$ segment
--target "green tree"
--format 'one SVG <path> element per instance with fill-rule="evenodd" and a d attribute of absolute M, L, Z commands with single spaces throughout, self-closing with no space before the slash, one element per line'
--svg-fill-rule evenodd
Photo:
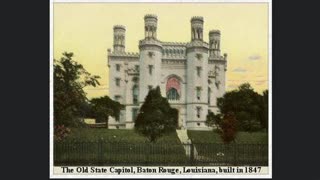
<path fill-rule="evenodd" d="M 237 120 L 237 126 L 239 130 L 248 131 L 250 132 L 259 130 L 264 127 L 262 126 L 264 121 L 263 115 L 263 111 L 268 109 L 263 109 L 264 105 L 262 105 L 264 101 L 262 101 L 262 96 L 253 90 L 249 83 L 244 83 L 238 87 L 238 89 L 225 93 L 225 95 L 217 100 L 217 105 L 223 115 L 229 112 L 234 112 Z"/>
<path fill-rule="evenodd" d="M 217 115 L 213 113 L 213 112 L 209 110 L 206 118 L 206 122 L 205 122 L 207 126 L 212 127 L 216 127 L 219 131 L 220 129 L 220 127 L 222 119 L 221 114 L 217 114 Z"/>
<path fill-rule="evenodd" d="M 269 95 L 268 90 L 264 90 L 262 95 L 260 99 L 260 104 L 259 104 L 261 109 L 261 113 L 258 115 L 260 115 L 261 123 L 262 128 L 268 129 L 268 93 Z"/>
<path fill-rule="evenodd" d="M 233 112 L 229 112 L 224 115 L 224 116 L 220 126 L 221 126 L 221 131 L 220 135 L 224 143 L 229 143 L 235 140 L 237 131 L 237 122 L 235 114 Z"/>
<path fill-rule="evenodd" d="M 84 110 L 88 103 L 88 99 L 86 98 L 86 94 L 83 89 L 84 87 L 89 86 L 95 86 L 99 85 L 98 79 L 101 77 L 92 75 L 88 72 L 85 69 L 82 65 L 73 60 L 73 52 L 68 53 L 66 51 L 59 60 L 54 60 L 53 70 L 54 88 L 54 125 L 63 125 L 67 127 L 74 126 L 78 126 L 83 125 L 79 118 L 82 117 L 87 113 Z"/>
<path fill-rule="evenodd" d="M 125 107 L 118 102 L 114 101 L 107 96 L 102 96 L 104 97 L 94 98 L 90 100 L 92 109 L 91 112 L 91 117 L 95 118 L 97 122 L 106 122 L 107 128 L 108 126 L 108 117 L 111 116 L 117 118 L 118 118 L 120 114 L 120 110 L 124 108 Z"/>
<path fill-rule="evenodd" d="M 177 127 L 177 119 L 178 121 L 177 115 L 178 111 L 170 106 L 167 99 L 161 96 L 160 88 L 159 86 L 154 89 L 151 89 L 145 99 L 144 103 L 141 107 L 135 123 L 135 130 L 139 133 L 147 137 L 150 142 L 154 142 L 163 135 L 170 132 L 174 132 Z"/>

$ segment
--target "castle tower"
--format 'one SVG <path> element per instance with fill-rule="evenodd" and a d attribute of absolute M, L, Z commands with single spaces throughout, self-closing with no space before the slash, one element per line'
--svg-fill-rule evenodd
<path fill-rule="evenodd" d="M 144 16 L 145 26 L 145 39 L 139 41 L 140 58 L 139 62 L 140 64 L 140 68 L 139 79 L 140 77 L 139 86 L 139 103 L 143 103 L 147 95 L 150 88 L 154 88 L 160 84 L 161 70 L 162 48 L 161 42 L 157 40 L 157 23 L 158 19 L 156 15 L 151 15 L 149 14 Z"/>
<path fill-rule="evenodd" d="M 197 40 L 201 40 L 202 42 L 203 38 L 203 26 L 204 20 L 203 22 L 203 17 L 195 16 L 196 17 L 192 17 L 191 22 L 191 39 L 192 41 Z"/>
<path fill-rule="evenodd" d="M 208 78 L 208 51 L 209 47 L 208 43 L 203 41 L 203 24 L 204 22 L 203 17 L 192 17 L 191 22 L 191 42 L 187 44 L 186 48 L 187 54 L 187 73 L 186 71 L 187 79 L 187 108 L 187 119 L 186 121 L 188 129 L 201 129 L 206 127 L 205 122 L 208 111 Z"/>
<path fill-rule="evenodd" d="M 146 14 L 144 18 L 145 24 L 145 38 L 148 38 L 157 39 L 157 20 L 158 20 L 156 15 L 147 14 L 147 16 Z"/>
<path fill-rule="evenodd" d="M 219 30 L 211 30 L 209 33 L 209 45 L 210 57 L 219 57 L 220 55 L 220 37 L 221 35 Z"/>
<path fill-rule="evenodd" d="M 126 32 L 125 26 L 120 25 L 116 25 L 113 27 L 114 33 L 114 40 L 113 42 L 114 52 L 125 52 L 125 30 Z"/>

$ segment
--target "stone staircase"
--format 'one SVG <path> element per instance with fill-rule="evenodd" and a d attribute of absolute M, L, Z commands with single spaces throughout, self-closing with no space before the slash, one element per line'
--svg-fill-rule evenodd
<path fill-rule="evenodd" d="M 188 136 L 187 131 L 186 129 L 178 129 L 176 130 L 177 134 L 177 135 L 183 145 L 187 156 L 190 157 L 191 155 L 191 143 L 192 143 Z M 197 158 L 198 154 L 196 149 L 194 145 L 193 147 L 194 153 L 194 158 Z"/>

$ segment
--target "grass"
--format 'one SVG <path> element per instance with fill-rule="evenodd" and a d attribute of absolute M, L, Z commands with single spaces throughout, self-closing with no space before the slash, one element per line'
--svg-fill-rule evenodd
<path fill-rule="evenodd" d="M 188 135 L 194 144 L 198 153 L 200 160 L 198 161 L 206 162 L 206 161 L 218 163 L 218 164 L 225 163 L 237 163 L 246 164 L 267 165 L 268 153 L 268 137 L 267 133 L 263 132 L 256 132 L 252 133 L 244 132 L 238 132 L 236 138 L 235 142 L 228 144 L 224 144 L 220 136 L 217 132 L 211 131 L 194 131 L 188 130 Z"/>
<path fill-rule="evenodd" d="M 143 165 L 162 166 L 189 165 L 190 159 L 186 156 L 185 151 L 178 138 L 176 132 L 163 136 L 155 143 L 149 143 L 146 137 L 136 133 L 134 130 L 116 130 L 100 128 L 73 128 L 69 136 L 62 142 L 55 142 L 54 159 L 55 165 L 91 165 L 95 166 L 104 165 L 119 165 L 123 166 L 130 165 Z M 267 144 L 267 134 L 262 132 L 251 133 L 243 132 L 238 132 L 236 142 L 229 145 L 224 145 L 218 133 L 211 131 L 188 131 L 188 135 L 194 144 L 198 155 L 196 160 L 198 165 L 222 165 L 238 164 L 255 165 L 266 165 L 268 154 L 268 146 L 258 144 Z"/>
<path fill-rule="evenodd" d="M 149 143 L 146 137 L 136 133 L 134 130 L 115 130 L 99 128 L 100 129 L 82 128 L 75 128 L 70 131 L 72 132 L 63 142 L 55 143 L 55 164 L 58 165 L 177 165 L 186 163 L 188 159 L 185 154 L 183 147 L 175 132 L 170 134 L 165 135 L 159 139 L 158 139 L 156 143 Z"/>
<path fill-rule="evenodd" d="M 267 144 L 268 142 L 268 134 L 264 132 L 255 132 L 251 133 L 247 132 L 238 132 L 236 136 L 235 143 L 238 144 L 257 144 L 255 143 L 263 144 Z M 190 139 L 191 139 L 193 143 L 223 143 L 223 142 L 220 136 L 217 132 L 211 131 L 196 131 L 188 130 L 188 135 Z"/>
<path fill-rule="evenodd" d="M 93 128 L 74 128 L 72 129 L 71 130 L 71 134 L 67 137 L 66 141 L 75 140 L 73 139 L 84 141 L 97 141 L 102 139 L 106 141 L 114 142 L 135 143 L 144 143 L 148 141 L 149 140 L 145 137 L 137 133 L 133 130 L 117 129 Z M 156 143 L 179 143 L 180 145 L 180 141 L 178 138 L 175 131 L 172 133 L 168 134 L 158 139 Z"/>

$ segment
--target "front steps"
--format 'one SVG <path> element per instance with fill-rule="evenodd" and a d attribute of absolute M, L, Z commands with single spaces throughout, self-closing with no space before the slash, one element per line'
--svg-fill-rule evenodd
<path fill-rule="evenodd" d="M 191 154 L 191 147 L 193 147 L 194 157 L 195 158 L 197 158 L 198 154 L 196 149 L 195 146 L 191 146 L 192 142 L 189 138 L 187 132 L 187 130 L 185 129 L 178 129 L 176 130 L 177 134 L 177 135 L 181 142 L 184 147 L 186 155 L 190 158 Z"/>

